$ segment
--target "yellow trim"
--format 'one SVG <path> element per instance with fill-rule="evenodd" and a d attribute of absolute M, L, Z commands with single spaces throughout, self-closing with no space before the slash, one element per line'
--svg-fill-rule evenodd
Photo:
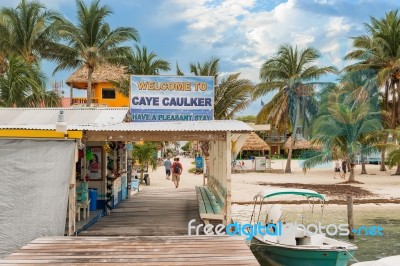
<path fill-rule="evenodd" d="M 0 129 L 0 137 L 4 137 L 25 138 L 53 138 L 66 139 L 64 138 L 71 139 L 78 139 L 82 138 L 84 132 L 80 131 L 67 131 L 66 136 L 62 132 L 58 132 L 51 130 L 31 130 L 9 129 Z"/>

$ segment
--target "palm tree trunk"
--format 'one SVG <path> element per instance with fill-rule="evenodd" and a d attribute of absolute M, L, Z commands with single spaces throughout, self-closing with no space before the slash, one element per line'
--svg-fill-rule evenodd
<path fill-rule="evenodd" d="M 400 115 L 400 80 L 396 80 L 398 81 L 394 84 L 396 84 L 397 94 L 398 98 L 397 96 L 397 103 L 396 118 L 397 118 L 396 121 L 396 127 L 399 124 L 400 120 L 399 113 Z M 393 100 L 395 103 L 394 99 Z"/>
<path fill-rule="evenodd" d="M 392 105 L 391 122 L 391 128 L 394 129 L 396 128 L 396 122 L 397 118 L 396 113 L 396 99 L 395 88 L 392 88 Z"/>
<path fill-rule="evenodd" d="M 395 174 L 396 175 L 400 175 L 400 162 L 397 163 L 397 168 Z"/>
<path fill-rule="evenodd" d="M 386 149 L 382 149 L 381 152 L 381 158 L 380 167 L 380 171 L 386 171 L 385 161 L 385 157 Z M 385 145 L 387 142 L 387 137 L 384 143 Z"/>
<path fill-rule="evenodd" d="M 139 183 L 142 184 L 144 179 L 144 168 L 143 167 L 139 168 L 141 169 L 140 178 L 139 179 Z"/>
<path fill-rule="evenodd" d="M 288 154 L 288 156 L 286 164 L 285 173 L 291 173 L 291 164 L 292 154 L 296 138 L 297 133 L 297 129 L 299 117 L 299 111 L 300 113 L 299 107 L 299 103 L 296 103 L 295 117 L 295 121 L 293 130 L 292 134 L 292 138 L 289 149 Z"/>
<path fill-rule="evenodd" d="M 356 181 L 355 180 L 355 173 L 354 168 L 355 170 L 355 165 L 354 163 L 350 163 L 350 173 L 349 180 L 347 181 L 352 182 Z"/>
<path fill-rule="evenodd" d="M 365 158 L 362 154 L 361 159 L 361 165 L 362 167 L 361 174 L 367 174 L 365 160 Z"/>
<path fill-rule="evenodd" d="M 70 91 L 70 106 L 74 105 L 73 104 L 73 88 L 71 84 Z"/>
<path fill-rule="evenodd" d="M 88 78 L 87 95 L 87 102 L 86 106 L 89 107 L 91 106 L 92 98 L 92 75 L 94 70 L 93 67 L 89 67 L 88 65 Z"/>

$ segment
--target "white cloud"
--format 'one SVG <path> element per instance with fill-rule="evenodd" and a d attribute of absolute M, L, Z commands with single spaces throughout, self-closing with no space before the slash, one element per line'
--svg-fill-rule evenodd
<path fill-rule="evenodd" d="M 270 11 L 257 8 L 257 3 L 253 1 L 200 1 L 189 3 L 183 0 L 177 0 L 169 4 L 169 10 L 173 13 L 171 6 L 180 11 L 175 14 L 169 13 L 168 17 L 175 23 L 179 22 L 186 24 L 186 30 L 180 37 L 183 45 L 197 52 L 192 55 L 194 61 L 203 61 L 195 56 L 210 58 L 212 56 L 219 57 L 225 66 L 231 66 L 233 72 L 242 71 L 242 77 L 258 82 L 258 74 L 261 64 L 276 53 L 277 47 L 285 42 L 302 48 L 309 46 L 319 49 L 323 55 L 320 64 L 324 65 L 333 64 L 339 68 L 344 66 L 343 58 L 351 49 L 350 35 L 354 36 L 356 30 L 360 30 L 360 19 L 357 14 L 338 16 L 341 12 L 347 10 L 353 4 L 337 0 L 325 1 L 304 2 L 297 0 L 289 0 L 278 5 Z M 367 23 L 369 18 L 365 18 Z"/>
<path fill-rule="evenodd" d="M 344 17 L 331 17 L 333 18 L 329 18 L 329 20 L 326 26 L 326 27 L 327 37 L 334 37 L 349 32 L 351 28 L 351 26 L 350 24 L 346 22 Z"/>

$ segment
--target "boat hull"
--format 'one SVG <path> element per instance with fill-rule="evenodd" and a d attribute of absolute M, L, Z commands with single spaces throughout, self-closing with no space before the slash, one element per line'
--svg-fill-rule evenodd
<path fill-rule="evenodd" d="M 290 246 L 274 245 L 273 243 L 263 242 L 253 236 L 249 247 L 261 265 L 267 265 L 276 266 L 280 265 L 285 266 L 299 266 L 297 265 L 306 266 L 346 266 L 349 260 L 354 256 L 355 250 L 339 250 L 303 248 L 305 249 L 297 248 L 291 248 Z"/>

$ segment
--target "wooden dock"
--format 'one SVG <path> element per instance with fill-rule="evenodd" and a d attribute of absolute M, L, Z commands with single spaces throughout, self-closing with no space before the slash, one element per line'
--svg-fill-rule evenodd
<path fill-rule="evenodd" d="M 160 236 L 187 235 L 188 231 L 187 227 L 190 220 L 194 219 L 198 222 L 193 225 L 201 223 L 198 208 L 198 204 L 195 189 L 188 189 L 164 188 L 166 189 L 148 190 L 143 190 L 136 194 L 131 198 L 122 202 L 118 208 L 112 210 L 111 215 L 103 217 L 100 221 L 88 229 L 80 233 L 81 236 Z"/>
<path fill-rule="evenodd" d="M 174 189 L 144 190 L 124 202 L 108 216 L 104 217 L 96 224 L 76 237 L 43 237 L 36 239 L 9 256 L 0 261 L 0 265 L 143 265 L 259 265 L 242 237 L 220 236 L 189 236 L 187 226 L 190 220 L 195 219 L 200 222 L 196 195 L 194 189 Z"/>

